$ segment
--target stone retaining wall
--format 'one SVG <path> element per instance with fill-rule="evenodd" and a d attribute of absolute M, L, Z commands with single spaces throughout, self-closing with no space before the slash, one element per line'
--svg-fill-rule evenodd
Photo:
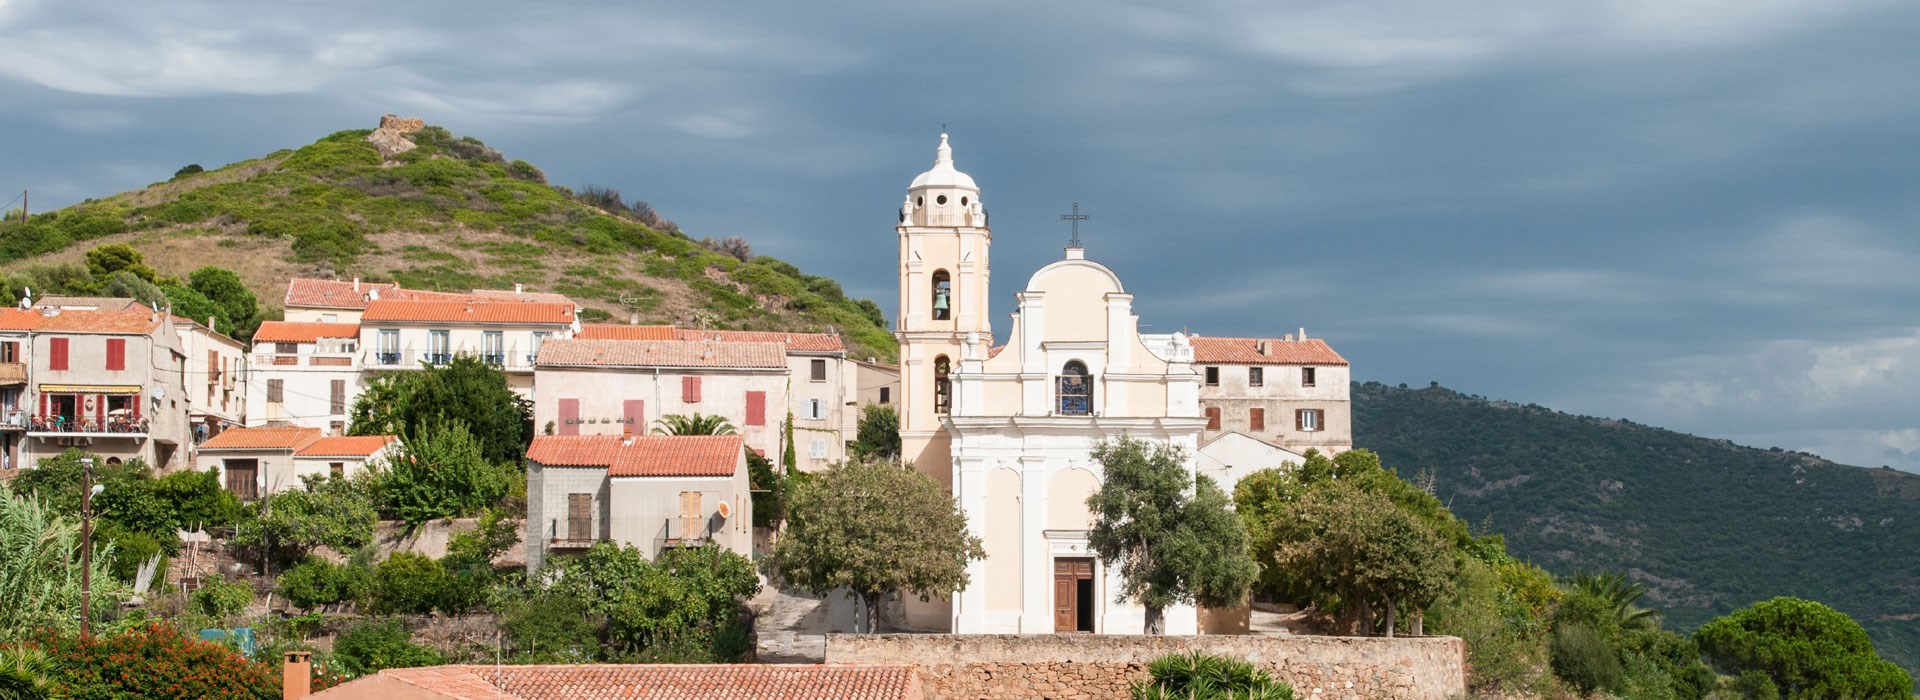
<path fill-rule="evenodd" d="M 928 700 L 983 700 L 1049 698 L 1126 698 L 1128 684 L 1147 678 L 1146 663 L 1164 654 L 1194 651 L 1241 658 L 1268 669 L 1276 678 L 1292 684 L 1300 700 L 1443 700 L 1466 693 L 1465 643 L 1454 637 L 1370 638 L 1275 635 L 1135 636 L 1123 635 L 827 635 L 827 663 L 910 663 L 916 666 Z"/>

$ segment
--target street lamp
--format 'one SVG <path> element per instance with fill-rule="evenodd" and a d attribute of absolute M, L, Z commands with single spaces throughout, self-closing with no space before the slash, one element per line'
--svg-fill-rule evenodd
<path fill-rule="evenodd" d="M 82 468 L 82 485 L 83 489 L 81 506 L 82 528 L 81 615 L 80 625 L 82 638 L 90 637 L 90 586 L 91 564 L 91 498 L 104 490 L 104 486 L 94 486 L 92 482 L 94 459 L 90 457 L 82 457 L 80 461 Z"/>

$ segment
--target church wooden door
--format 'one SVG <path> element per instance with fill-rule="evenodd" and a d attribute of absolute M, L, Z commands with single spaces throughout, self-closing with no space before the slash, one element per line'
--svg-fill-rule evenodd
<path fill-rule="evenodd" d="M 1093 632 L 1092 560 L 1087 558 L 1061 558 L 1055 560 L 1054 587 L 1055 629 L 1056 633 Z"/>

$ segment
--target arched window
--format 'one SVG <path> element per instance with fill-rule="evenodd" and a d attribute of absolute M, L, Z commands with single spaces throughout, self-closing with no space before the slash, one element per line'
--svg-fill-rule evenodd
<path fill-rule="evenodd" d="M 951 281 L 949 273 L 944 270 L 938 270 L 933 273 L 932 284 L 932 318 L 936 320 L 946 320 L 951 318 L 952 295 L 951 290 Z"/>
<path fill-rule="evenodd" d="M 935 357 L 934 366 L 934 409 L 936 414 L 944 415 L 949 413 L 951 401 L 950 360 L 945 354 Z"/>
<path fill-rule="evenodd" d="M 1091 415 L 1092 395 L 1091 378 L 1086 366 L 1077 359 L 1066 363 L 1057 379 L 1058 415 Z"/>

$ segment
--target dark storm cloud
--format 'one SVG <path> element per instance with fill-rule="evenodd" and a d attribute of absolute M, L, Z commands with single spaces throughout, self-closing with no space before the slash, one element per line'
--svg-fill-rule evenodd
<path fill-rule="evenodd" d="M 381 112 L 416 114 L 543 166 L 557 183 L 609 185 L 649 201 L 698 236 L 746 235 L 758 250 L 841 280 L 848 291 L 894 305 L 892 217 L 907 180 L 930 163 L 937 125 L 950 123 L 958 164 L 980 182 L 995 219 L 996 316 L 1031 271 L 1057 256 L 1067 233 L 1056 216 L 1077 200 L 1096 217 L 1084 232 L 1091 254 L 1122 274 L 1149 330 L 1278 335 L 1302 326 L 1337 343 L 1364 380 L 1446 383 L 1468 391 L 1814 452 L 1856 463 L 1920 468 L 1920 268 L 1912 154 L 1920 150 L 1920 94 L 1909 88 L 1920 10 L 1898 3 L 1650 1 L 1561 6 L 1531 2 L 1196 3 L 1179 11 L 1108 3 L 844 4 L 312 4 L 267 8 L 162 3 L 122 6 L 0 0 L 0 190 L 31 185 L 43 207 L 142 186 L 191 161 L 213 166 L 308 142 L 336 129 L 369 127 Z"/>

